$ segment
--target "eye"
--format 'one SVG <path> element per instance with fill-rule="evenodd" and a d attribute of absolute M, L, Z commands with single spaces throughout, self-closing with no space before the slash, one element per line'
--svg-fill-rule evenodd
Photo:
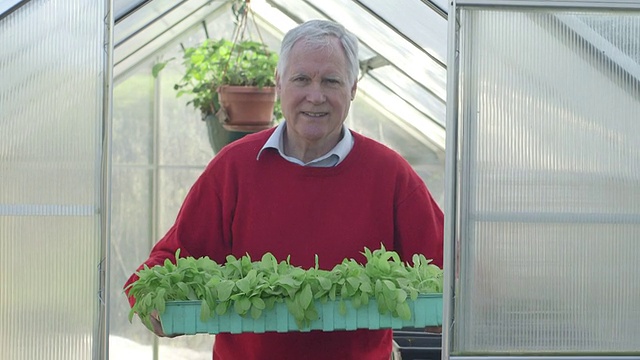
<path fill-rule="evenodd" d="M 324 78 L 324 83 L 328 86 L 332 88 L 338 88 L 342 86 L 342 82 L 340 79 L 336 78 L 326 78 L 325 80 Z"/>
<path fill-rule="evenodd" d="M 309 79 L 307 77 L 301 76 L 296 76 L 291 79 L 292 82 L 297 83 L 303 83 L 308 82 Z"/>

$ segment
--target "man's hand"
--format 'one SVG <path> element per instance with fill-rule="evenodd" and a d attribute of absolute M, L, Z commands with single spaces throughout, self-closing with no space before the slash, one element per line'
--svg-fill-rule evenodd
<path fill-rule="evenodd" d="M 150 321 L 153 328 L 153 331 L 157 336 L 162 337 L 172 338 L 175 337 L 182 335 L 183 334 L 174 334 L 166 335 L 163 330 L 162 327 L 161 321 L 157 310 L 153 310 L 150 315 Z"/>

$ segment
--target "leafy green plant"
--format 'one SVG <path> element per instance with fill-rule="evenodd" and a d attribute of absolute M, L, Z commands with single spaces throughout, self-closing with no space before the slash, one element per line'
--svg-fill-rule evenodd
<path fill-rule="evenodd" d="M 186 95 L 191 98 L 186 105 L 192 105 L 204 115 L 217 112 L 220 108 L 217 90 L 220 86 L 227 85 L 269 87 L 275 86 L 275 71 L 278 60 L 278 54 L 271 51 L 262 43 L 250 40 L 235 42 L 225 39 L 215 40 L 207 39 L 197 46 L 185 48 L 182 60 L 185 69 L 185 73 L 178 83 L 174 85 L 178 97 Z M 169 61 L 156 64 L 151 71 L 155 77 L 166 65 Z M 274 112 L 277 119 L 280 115 L 279 104 Z"/>
<path fill-rule="evenodd" d="M 442 271 L 422 255 L 413 255 L 413 265 L 403 263 L 397 253 L 386 250 L 383 246 L 375 251 L 364 248 L 365 264 L 361 264 L 352 259 L 345 259 L 331 270 L 319 269 L 317 255 L 315 268 L 305 269 L 291 265 L 289 259 L 280 262 L 270 253 L 266 253 L 259 261 L 253 261 L 248 255 L 238 258 L 228 255 L 225 263 L 221 265 L 206 257 L 196 259 L 192 257 L 180 258 L 178 249 L 175 265 L 168 260 L 162 265 L 144 268 L 138 272 L 139 279 L 128 287 L 129 295 L 137 299 L 129 314 L 129 321 L 137 313 L 146 325 L 150 327 L 149 318 L 152 311 L 165 312 L 166 301 L 189 300 L 201 302 L 201 320 L 205 321 L 213 316 L 225 314 L 231 308 L 241 316 L 250 316 L 257 320 L 265 309 L 272 309 L 276 302 L 284 302 L 300 328 L 307 326 L 319 317 L 314 302 L 339 301 L 341 314 L 345 314 L 347 310 L 346 301 L 350 301 L 354 308 L 366 306 L 371 299 L 376 299 L 380 314 L 389 313 L 404 320 L 410 320 L 411 314 L 407 299 L 414 300 L 421 294 L 442 292 Z"/>

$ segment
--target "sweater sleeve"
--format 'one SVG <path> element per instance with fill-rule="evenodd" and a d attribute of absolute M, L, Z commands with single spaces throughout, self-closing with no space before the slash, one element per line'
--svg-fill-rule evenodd
<path fill-rule="evenodd" d="M 432 259 L 432 263 L 442 268 L 443 266 L 444 214 L 424 183 L 417 174 L 412 173 L 406 189 L 411 189 L 401 199 L 396 207 L 395 216 L 395 237 L 394 246 L 404 261 L 411 261 L 413 254 L 422 254 L 428 259 Z"/>
<path fill-rule="evenodd" d="M 184 201 L 173 225 L 160 241 L 155 244 L 148 257 L 127 280 L 124 286 L 131 307 L 135 304 L 135 299 L 128 293 L 127 287 L 138 279 L 137 272 L 146 266 L 150 267 L 163 264 L 166 258 L 176 264 L 175 253 L 180 248 L 180 257 L 200 257 L 207 256 L 220 264 L 230 252 L 230 232 L 229 227 L 222 224 L 228 224 L 229 211 L 222 203 L 216 191 L 217 186 L 214 180 L 211 167 L 208 167 L 193 185 Z"/>

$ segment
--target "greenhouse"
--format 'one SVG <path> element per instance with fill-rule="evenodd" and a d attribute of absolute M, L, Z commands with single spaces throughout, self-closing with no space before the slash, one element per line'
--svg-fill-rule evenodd
<path fill-rule="evenodd" d="M 173 224 L 192 186 L 220 151 L 249 134 L 266 131 L 285 121 L 277 102 L 266 125 L 229 125 L 221 118 L 232 113 L 195 102 L 184 80 L 199 45 L 229 38 L 236 47 L 240 37 L 259 43 L 269 53 L 278 54 L 285 33 L 308 20 L 323 19 L 341 23 L 358 38 L 357 92 L 344 122 L 349 129 L 385 145 L 404 158 L 424 183 L 444 216 L 443 284 L 437 327 L 395 327 L 390 359 L 537 359 L 640 359 L 640 101 L 640 0 L 0 0 L 0 360 L 141 360 L 211 359 L 216 335 L 208 333 L 159 338 L 136 317 L 129 318 L 131 306 L 122 287 Z M 287 358 L 285 354 L 264 354 L 264 359 Z"/>

